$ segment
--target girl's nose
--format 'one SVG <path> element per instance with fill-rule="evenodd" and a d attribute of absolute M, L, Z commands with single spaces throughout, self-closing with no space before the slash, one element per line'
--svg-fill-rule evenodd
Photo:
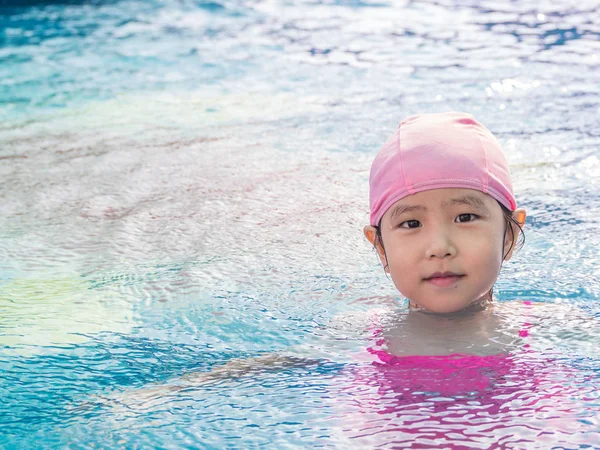
<path fill-rule="evenodd" d="M 439 229 L 437 232 L 432 235 L 428 246 L 426 250 L 426 256 L 428 259 L 433 258 L 450 258 L 455 256 L 457 252 L 456 248 L 452 241 L 451 237 L 445 232 Z"/>

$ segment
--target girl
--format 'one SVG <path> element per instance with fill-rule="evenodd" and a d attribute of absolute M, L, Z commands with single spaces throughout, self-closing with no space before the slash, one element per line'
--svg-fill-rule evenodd
<path fill-rule="evenodd" d="M 373 360 L 354 369 L 349 390 L 349 398 L 378 398 L 374 401 L 359 402 L 361 418 L 353 421 L 355 428 L 343 430 L 346 437 L 368 441 L 370 435 L 394 430 L 393 444 L 415 446 L 417 441 L 425 447 L 466 445 L 503 446 L 512 444 L 529 447 L 549 433 L 547 443 L 589 444 L 599 436 L 580 433 L 582 426 L 577 420 L 590 412 L 570 400 L 578 395 L 568 384 L 579 377 L 577 372 L 544 353 L 543 345 L 534 350 L 528 334 L 549 317 L 528 301 L 505 307 L 493 306 L 493 288 L 503 263 L 511 258 L 526 219 L 526 211 L 516 205 L 507 163 L 498 142 L 488 130 L 468 114 L 453 112 L 412 116 L 403 121 L 375 158 L 370 172 L 370 224 L 364 227 L 364 235 L 376 250 L 382 265 L 396 287 L 409 301 L 409 314 L 382 315 L 379 326 L 373 328 L 374 344 L 367 349 Z M 523 438 L 512 438 L 520 427 L 528 429 Z M 482 428 L 470 426 L 471 422 L 488 425 Z M 541 422 L 555 416 L 556 423 Z M 570 321 L 578 321 L 579 317 L 571 314 Z M 567 425 L 565 434 L 558 424 Z M 374 425 L 385 422 L 379 431 Z M 366 386 L 373 390 L 365 396 Z"/>
<path fill-rule="evenodd" d="M 370 173 L 370 224 L 364 228 L 364 234 L 376 250 L 386 273 L 390 275 L 398 291 L 408 299 L 410 310 L 437 315 L 409 314 L 388 330 L 386 344 L 395 356 L 408 355 L 486 354 L 502 353 L 513 343 L 515 333 L 503 326 L 508 322 L 499 311 L 491 312 L 493 289 L 503 263 L 510 259 L 520 237 L 526 217 L 525 209 L 516 207 L 508 166 L 498 141 L 485 127 L 468 114 L 452 112 L 411 116 L 403 121 L 375 158 Z M 435 330 L 422 336 L 419 329 Z M 412 340 L 410 335 L 420 337 Z"/>

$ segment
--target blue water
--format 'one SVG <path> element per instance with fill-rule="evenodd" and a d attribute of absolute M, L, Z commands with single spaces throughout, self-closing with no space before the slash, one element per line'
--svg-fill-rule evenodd
<path fill-rule="evenodd" d="M 595 1 L 554 2 L 186 1 L 115 1 L 0 4 L 0 448 L 245 448 L 260 447 L 391 448 L 401 446 L 491 448 L 600 448 L 600 237 L 600 27 L 600 9 Z M 368 219 L 368 169 L 374 154 L 403 116 L 445 110 L 470 111 L 501 139 L 511 166 L 518 203 L 529 211 L 525 246 L 504 268 L 496 288 L 501 305 L 527 300 L 542 304 L 534 351 L 514 357 L 539 371 L 539 387 L 524 384 L 503 412 L 488 416 L 467 403 L 461 413 L 440 412 L 431 404 L 402 404 L 405 413 L 380 409 L 394 400 L 362 376 L 372 368 L 364 356 L 373 342 L 368 316 L 373 309 L 385 310 L 391 325 L 406 308 L 361 234 Z M 162 389 L 184 376 L 275 353 L 301 358 L 302 363 L 230 377 L 172 394 Z M 127 408 L 128 397 L 158 385 L 152 404 Z M 517 307 L 505 317 L 516 322 L 523 318 Z M 524 395 L 533 396 L 525 406 L 510 406 Z M 446 436 L 430 442 L 432 429 Z M 556 397 L 557 385 L 570 389 Z"/>

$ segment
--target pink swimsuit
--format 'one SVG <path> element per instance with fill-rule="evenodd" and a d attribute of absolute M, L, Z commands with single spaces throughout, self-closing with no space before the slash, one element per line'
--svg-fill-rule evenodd
<path fill-rule="evenodd" d="M 395 356 L 380 348 L 386 343 L 380 338 L 375 341 L 375 348 L 370 347 L 366 350 L 376 358 L 371 365 L 369 379 L 368 384 L 377 386 L 379 394 L 394 398 L 395 402 L 387 403 L 388 407 L 379 412 L 390 412 L 404 405 L 444 398 L 449 401 L 434 402 L 434 409 L 445 408 L 451 403 L 456 406 L 464 402 L 477 401 L 486 405 L 488 413 L 498 413 L 506 403 L 506 399 L 513 396 L 527 384 L 528 389 L 535 390 L 539 382 L 538 374 L 544 370 L 540 361 L 534 358 L 528 365 L 523 363 L 523 355 L 529 354 L 528 344 L 524 344 L 524 353 L 518 356 L 507 353 L 482 356 L 467 354 L 455 354 L 440 356 Z M 531 324 L 525 323 L 519 333 L 520 337 L 527 337 Z M 383 330 L 376 330 L 375 335 L 380 336 Z M 552 362 L 544 361 L 543 366 Z"/>
<path fill-rule="evenodd" d="M 585 411 L 574 399 L 578 395 L 576 385 L 577 371 L 546 355 L 533 351 L 525 344 L 522 351 L 482 356 L 466 354 L 454 354 L 442 356 L 395 356 L 380 348 L 386 343 L 384 339 L 378 338 L 372 347 L 367 349 L 373 359 L 370 364 L 357 366 L 353 372 L 351 385 L 346 388 L 351 400 L 362 417 L 348 419 L 353 425 L 347 429 L 353 439 L 361 438 L 370 439 L 380 432 L 391 443 L 418 448 L 480 448 L 480 444 L 487 448 L 503 448 L 512 442 L 518 448 L 525 448 L 534 442 L 543 443 L 546 428 L 554 430 L 547 438 L 549 445 L 564 437 L 566 442 L 588 443 L 599 435 L 573 434 L 587 427 L 578 421 L 578 414 Z M 525 324 L 518 335 L 527 338 L 531 324 Z"/>
<path fill-rule="evenodd" d="M 442 396 L 470 395 L 476 392 L 481 393 L 495 386 L 515 369 L 512 357 L 502 354 L 486 356 L 481 356 L 458 354 L 443 356 L 393 356 L 383 350 L 375 350 L 369 347 L 368 351 L 378 357 L 379 361 L 374 361 L 373 365 L 378 366 L 385 379 L 389 388 L 402 391 L 409 389 L 413 392 L 432 393 L 437 393 Z"/>

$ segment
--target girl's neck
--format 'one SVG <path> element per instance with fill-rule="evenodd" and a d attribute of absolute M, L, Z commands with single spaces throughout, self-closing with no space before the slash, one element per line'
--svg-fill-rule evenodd
<path fill-rule="evenodd" d="M 422 307 L 416 302 L 409 300 L 409 310 L 411 311 L 423 313 L 432 315 L 447 316 L 456 316 L 475 313 L 489 309 L 493 304 L 492 290 L 481 298 L 473 302 L 464 308 L 460 310 L 450 313 L 436 313 L 428 310 Z"/>

